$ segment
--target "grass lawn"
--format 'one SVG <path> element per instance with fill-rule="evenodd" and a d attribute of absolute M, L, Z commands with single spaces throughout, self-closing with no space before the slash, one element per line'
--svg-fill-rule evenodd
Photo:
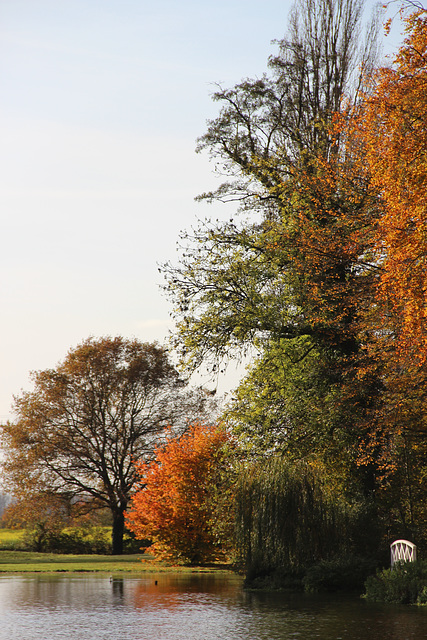
<path fill-rule="evenodd" d="M 148 556 L 141 561 L 142 555 L 109 556 L 105 555 L 69 555 L 16 551 L 0 551 L 0 573 L 16 573 L 41 572 L 45 573 L 64 572 L 100 572 L 117 573 L 170 572 L 187 572 L 208 573 L 222 571 L 226 572 L 230 571 L 222 565 L 209 567 L 193 567 L 173 565 L 155 561 L 152 556 Z"/>
<path fill-rule="evenodd" d="M 222 565 L 207 567 L 192 567 L 168 564 L 163 562 L 156 562 L 153 556 L 137 554 L 119 556 L 90 554 L 86 555 L 41 553 L 20 550 L 22 539 L 25 535 L 25 530 L 0 529 L 0 575 L 6 573 L 24 573 L 35 572 L 39 573 L 68 572 L 98 572 L 119 573 L 168 572 L 204 572 L 232 571 Z"/>

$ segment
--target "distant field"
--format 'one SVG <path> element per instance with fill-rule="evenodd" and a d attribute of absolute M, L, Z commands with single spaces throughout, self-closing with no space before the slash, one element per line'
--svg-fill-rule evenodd
<path fill-rule="evenodd" d="M 16 530 L 18 529 L 0 529 L 0 550 L 7 549 L 18 549 L 22 544 L 24 538 L 26 534 L 26 530 L 24 529 Z"/>
<path fill-rule="evenodd" d="M 229 570 L 223 567 L 191 567 L 170 565 L 160 562 L 156 562 L 152 556 L 148 556 L 142 560 L 142 555 L 109 556 L 105 555 L 72 555 L 11 551 L 0 551 L 0 573 L 57 572 L 97 572 L 120 573 L 163 572 L 186 572 L 209 573 Z"/>
<path fill-rule="evenodd" d="M 60 533 L 63 537 L 62 544 L 67 545 L 66 535 L 70 536 L 69 545 L 76 544 L 86 545 L 87 548 L 63 548 L 64 553 L 72 552 L 79 553 L 89 553 L 91 547 L 94 552 L 101 553 L 107 553 L 111 538 L 111 527 L 105 526 L 97 526 L 88 528 L 64 527 Z M 31 549 L 32 539 L 31 530 L 23 529 L 14 529 L 0 528 L 0 550 L 17 550 L 22 551 Z M 139 548 L 128 550 L 129 553 L 139 552 Z"/>

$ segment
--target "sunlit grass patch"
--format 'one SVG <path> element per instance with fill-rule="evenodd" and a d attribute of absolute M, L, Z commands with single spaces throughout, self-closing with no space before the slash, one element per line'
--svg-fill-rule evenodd
<path fill-rule="evenodd" d="M 8 551 L 0 551 L 0 572 L 97 572 L 101 571 L 112 572 L 122 572 L 141 571 L 142 567 L 140 556 L 134 555 L 126 556 L 88 555 L 58 554 L 30 552 Z"/>

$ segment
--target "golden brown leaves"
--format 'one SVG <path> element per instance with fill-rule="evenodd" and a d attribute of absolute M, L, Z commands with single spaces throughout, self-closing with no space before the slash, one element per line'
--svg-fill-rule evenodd
<path fill-rule="evenodd" d="M 394 336 L 402 352 L 409 352 L 422 363 L 426 361 L 427 353 L 427 118 L 427 24 L 426 11 L 417 11 L 407 19 L 407 38 L 396 57 L 392 68 L 380 68 L 375 75 L 372 95 L 366 98 L 358 124 L 365 147 L 367 165 L 373 184 L 381 196 L 383 204 L 383 214 L 376 229 L 375 245 L 377 254 L 384 256 L 379 291 L 379 298 L 397 320 Z"/>

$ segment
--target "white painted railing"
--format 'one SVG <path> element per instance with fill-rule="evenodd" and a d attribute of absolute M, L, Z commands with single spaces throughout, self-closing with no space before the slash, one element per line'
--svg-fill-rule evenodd
<path fill-rule="evenodd" d="M 395 563 L 400 562 L 412 562 L 416 560 L 416 545 L 406 540 L 401 539 L 395 541 L 390 545 L 391 551 L 391 566 L 393 567 Z"/>

